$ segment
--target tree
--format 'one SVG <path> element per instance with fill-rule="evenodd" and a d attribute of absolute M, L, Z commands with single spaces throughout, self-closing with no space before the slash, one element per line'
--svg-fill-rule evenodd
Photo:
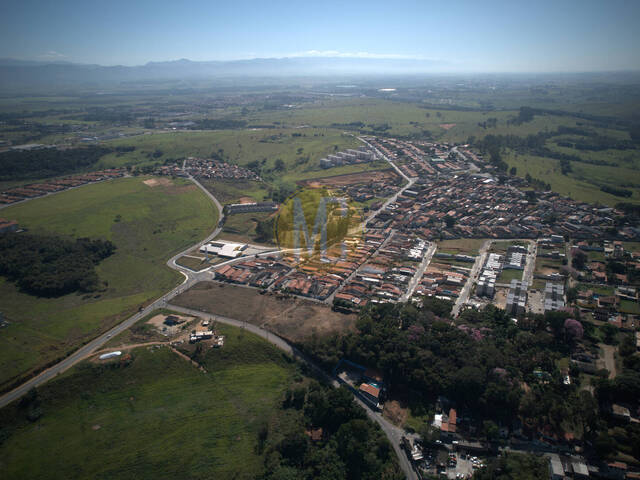
<path fill-rule="evenodd" d="M 578 321 L 571 318 L 565 319 L 564 325 L 565 337 L 569 342 L 573 343 L 578 341 L 583 338 L 584 330 L 582 324 Z"/>
<path fill-rule="evenodd" d="M 279 158 L 275 160 L 275 170 L 278 171 L 283 171 L 285 168 L 285 164 L 283 160 Z"/>
<path fill-rule="evenodd" d="M 490 420 L 485 420 L 483 423 L 483 433 L 485 437 L 488 441 L 496 441 L 499 437 L 499 428 L 496 423 Z"/>
<path fill-rule="evenodd" d="M 515 176 L 517 172 L 517 169 L 514 165 L 510 170 L 510 174 L 511 176 Z"/>
<path fill-rule="evenodd" d="M 572 266 L 578 270 L 584 270 L 588 259 L 587 255 L 581 250 L 579 250 L 573 255 L 572 260 Z"/>
<path fill-rule="evenodd" d="M 455 218 L 449 215 L 445 216 L 444 220 L 447 227 L 447 228 L 451 228 L 455 225 L 456 221 Z"/>

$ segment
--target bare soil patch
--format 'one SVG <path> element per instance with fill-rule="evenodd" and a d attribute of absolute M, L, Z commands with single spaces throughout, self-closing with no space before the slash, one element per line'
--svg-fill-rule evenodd
<path fill-rule="evenodd" d="M 170 186 L 166 186 L 164 190 L 166 194 L 173 195 L 180 195 L 186 193 L 190 191 L 197 190 L 197 187 L 194 185 L 185 185 L 181 186 L 171 185 Z"/>
<path fill-rule="evenodd" d="M 152 325 L 161 334 L 169 336 L 173 336 L 183 331 L 183 326 L 187 325 L 194 320 L 195 317 L 178 315 L 173 314 L 169 315 L 159 314 L 150 319 L 145 323 Z M 170 326 L 164 323 L 168 317 L 170 321 Z"/>
<path fill-rule="evenodd" d="M 382 414 L 384 418 L 388 419 L 390 421 L 397 426 L 403 426 L 407 420 L 408 414 L 408 408 L 402 405 L 399 401 L 395 400 L 392 400 L 385 402 Z"/>
<path fill-rule="evenodd" d="M 452 123 L 448 123 L 446 124 L 440 124 L 439 127 L 444 128 L 442 129 L 448 130 L 456 126 L 458 124 Z"/>
<path fill-rule="evenodd" d="M 493 304 L 499 308 L 504 309 L 506 308 L 506 301 L 508 292 L 508 288 L 496 288 Z"/>
<path fill-rule="evenodd" d="M 312 188 L 321 186 L 338 187 L 361 183 L 377 181 L 382 181 L 394 179 L 397 175 L 393 170 L 389 169 L 383 170 L 361 172 L 350 174 L 319 178 L 298 182 L 300 185 L 307 186 Z"/>
<path fill-rule="evenodd" d="M 166 178 L 162 177 L 164 178 L 152 178 L 144 181 L 143 183 L 148 186 L 154 188 L 152 187 L 163 186 L 168 186 L 173 185 L 173 183 L 170 179 Z"/>
<path fill-rule="evenodd" d="M 348 315 L 332 311 L 329 306 L 297 298 L 284 298 L 269 293 L 261 295 L 259 290 L 212 282 L 201 282 L 172 300 L 173 304 L 232 318 L 265 327 L 290 341 L 299 341 L 315 333 L 319 336 L 354 330 L 357 316 L 352 314 Z"/>

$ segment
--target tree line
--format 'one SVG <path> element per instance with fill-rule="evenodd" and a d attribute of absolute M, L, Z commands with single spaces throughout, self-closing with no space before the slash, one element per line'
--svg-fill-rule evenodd
<path fill-rule="evenodd" d="M 115 151 L 129 151 L 126 146 L 113 149 L 100 146 L 89 146 L 87 147 L 62 150 L 54 148 L 20 151 L 12 151 L 0 153 L 0 180 L 23 180 L 45 178 L 77 172 L 88 168 L 96 164 L 102 156 Z"/>
<path fill-rule="evenodd" d="M 76 240 L 70 240 L 56 236 L 38 235 L 22 233 L 7 233 L 0 236 L 0 274 L 16 284 L 21 291 L 33 295 L 43 297 L 57 297 L 77 291 L 82 292 L 90 292 L 96 290 L 101 283 L 94 267 L 115 252 L 116 246 L 109 241 L 80 238 Z"/>
<path fill-rule="evenodd" d="M 264 470 L 260 478 L 264 480 L 376 480 L 380 479 L 397 480 L 404 478 L 399 468 L 391 446 L 377 425 L 368 420 L 365 411 L 355 403 L 352 394 L 344 388 L 334 389 L 313 380 L 306 384 L 301 383 L 295 384 L 285 394 L 281 405 L 284 415 L 277 426 L 266 422 L 259 428 L 257 453 L 264 454 Z"/>
<path fill-rule="evenodd" d="M 387 304 L 363 308 L 357 323 L 357 332 L 321 339 L 313 337 L 303 343 L 300 347 L 331 371 L 343 357 L 363 365 L 380 369 L 384 375 L 389 394 L 393 398 L 406 398 L 414 414 L 433 414 L 438 397 L 444 396 L 471 418 L 486 440 L 497 440 L 498 425 L 512 426 L 515 419 L 520 419 L 527 430 L 533 432 L 550 427 L 561 439 L 567 429 L 584 432 L 585 437 L 593 439 L 601 427 L 598 423 L 597 405 L 592 395 L 574 384 L 565 386 L 556 362 L 560 359 L 569 356 L 588 328 L 565 312 L 552 312 L 522 320 L 517 324 L 502 310 L 489 306 L 482 310 L 466 310 L 460 315 L 457 326 L 452 325 L 449 315 L 451 303 L 427 298 L 422 309 L 410 304 Z"/>

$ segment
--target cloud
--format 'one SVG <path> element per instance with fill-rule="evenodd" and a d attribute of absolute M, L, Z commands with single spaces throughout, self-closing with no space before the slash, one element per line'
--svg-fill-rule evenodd
<path fill-rule="evenodd" d="M 53 60 L 58 59 L 67 58 L 67 55 L 57 52 L 52 50 L 40 55 L 38 55 L 38 58 L 46 60 Z"/>

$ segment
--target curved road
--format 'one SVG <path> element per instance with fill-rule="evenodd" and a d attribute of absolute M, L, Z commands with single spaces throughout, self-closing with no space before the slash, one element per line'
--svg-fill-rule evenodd
<path fill-rule="evenodd" d="M 0 397 L 0 409 L 21 397 L 31 389 L 39 386 L 67 370 L 93 353 L 115 336 L 134 325 L 138 321 L 158 308 L 169 307 L 168 302 L 198 282 L 210 279 L 209 269 L 196 272 L 177 264 L 176 260 L 188 252 L 203 245 L 217 236 L 222 229 L 221 222 L 224 218 L 222 204 L 194 178 L 189 176 L 190 180 L 194 182 L 213 202 L 219 211 L 219 218 L 215 230 L 203 240 L 170 258 L 167 262 L 168 267 L 181 272 L 185 277 L 182 283 L 135 314 L 89 342 L 61 361 L 7 393 Z M 340 385 L 336 379 L 329 376 L 302 353 L 282 338 L 259 327 L 242 321 L 176 306 L 170 305 L 170 309 L 193 315 L 208 317 L 220 322 L 245 329 L 265 339 L 287 353 L 304 361 L 325 378 L 336 388 Z M 395 426 L 382 417 L 380 413 L 372 411 L 358 396 L 354 395 L 355 400 L 364 408 L 368 416 L 379 425 L 389 440 L 395 451 L 400 465 L 408 479 L 414 480 L 418 478 L 401 446 L 401 439 L 405 434 L 404 430 Z M 274 252 L 266 252 L 259 255 L 268 255 Z"/>
<path fill-rule="evenodd" d="M 307 356 L 284 339 L 271 332 L 253 324 L 203 311 L 177 306 L 170 304 L 171 309 L 185 314 L 204 318 L 244 329 L 259 336 L 295 358 L 303 361 L 334 387 L 338 388 L 341 384 L 336 378 L 329 375 L 319 367 Z M 358 396 L 354 394 L 354 399 L 366 412 L 369 418 L 378 424 L 387 437 L 397 455 L 399 464 L 408 479 L 417 480 L 418 478 L 401 446 L 401 439 L 405 435 L 405 431 L 386 420 L 381 414 L 370 409 Z"/>
<path fill-rule="evenodd" d="M 55 365 L 49 368 L 12 390 L 0 396 L 0 409 L 19 398 L 31 389 L 44 383 L 71 367 L 88 356 L 112 338 L 133 325 L 142 318 L 157 309 L 165 307 L 168 301 L 201 280 L 206 279 L 204 272 L 198 273 L 176 264 L 177 258 L 209 241 L 221 232 L 220 222 L 223 218 L 222 206 L 214 196 L 209 192 L 194 178 L 189 177 L 199 188 L 203 190 L 216 206 L 219 212 L 219 220 L 213 232 L 202 241 L 173 256 L 167 263 L 170 268 L 180 271 L 185 277 L 184 281 L 172 290 L 154 301 L 146 307 L 106 332 L 95 338 Z"/>

